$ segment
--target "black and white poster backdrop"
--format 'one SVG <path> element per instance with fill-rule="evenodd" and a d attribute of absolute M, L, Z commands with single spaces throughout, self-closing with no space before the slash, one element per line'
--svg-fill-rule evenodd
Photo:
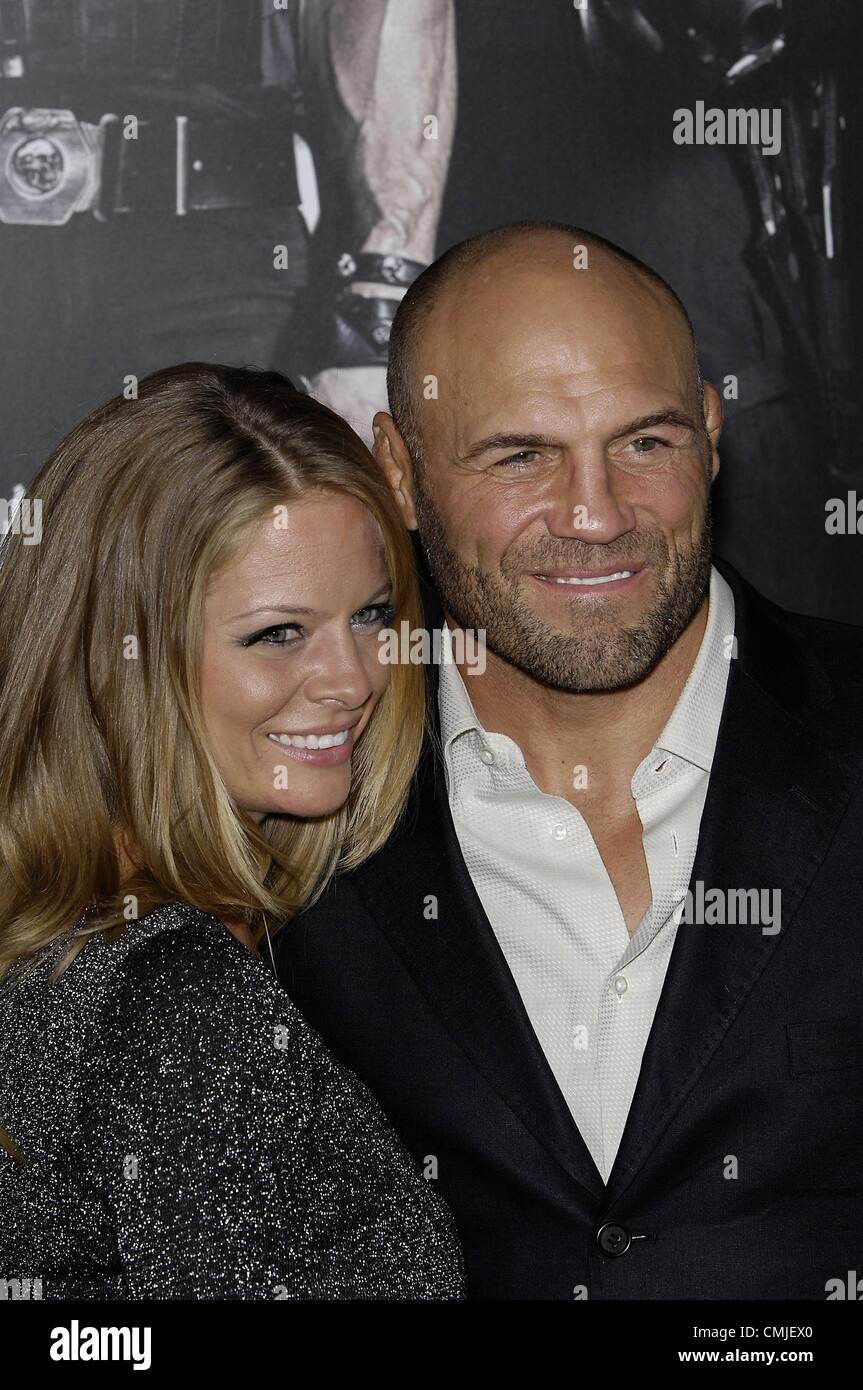
<path fill-rule="evenodd" d="M 673 285 L 693 317 L 704 373 L 724 398 L 725 422 L 713 500 L 716 547 L 771 599 L 799 612 L 863 623 L 863 452 L 860 439 L 860 120 L 855 80 L 861 55 L 857 0 L 40 0 L 0 0 L 0 254 L 2 421 L 0 526 L 20 524 L 19 500 L 52 448 L 85 412 L 158 367 L 190 359 L 279 368 L 341 411 L 368 440 L 373 411 L 386 407 L 385 352 L 394 307 L 419 269 L 456 241 L 500 223 L 530 219 L 562 221 L 598 232 L 646 261 Z"/>

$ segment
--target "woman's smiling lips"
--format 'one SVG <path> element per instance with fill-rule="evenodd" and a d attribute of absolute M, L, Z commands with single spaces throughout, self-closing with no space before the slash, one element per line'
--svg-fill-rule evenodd
<path fill-rule="evenodd" d="M 311 733 L 304 735 L 270 733 L 266 736 L 290 757 L 298 761 L 324 766 L 338 765 L 348 761 L 352 753 L 354 741 L 353 725 L 339 730 L 322 730 L 318 733 Z"/>

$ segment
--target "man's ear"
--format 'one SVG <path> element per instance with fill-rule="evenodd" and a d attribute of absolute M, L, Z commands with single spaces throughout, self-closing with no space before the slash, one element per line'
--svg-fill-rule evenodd
<path fill-rule="evenodd" d="M 399 503 L 407 530 L 417 530 L 411 459 L 403 439 L 392 417 L 387 412 L 378 411 L 373 418 L 373 453 Z"/>
<path fill-rule="evenodd" d="M 704 422 L 710 445 L 710 464 L 711 480 L 715 480 L 720 464 L 718 445 L 722 424 L 722 405 L 721 398 L 715 387 L 708 382 L 704 382 Z"/>

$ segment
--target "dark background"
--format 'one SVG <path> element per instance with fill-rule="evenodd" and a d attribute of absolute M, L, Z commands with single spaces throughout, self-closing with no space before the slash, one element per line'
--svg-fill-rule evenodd
<path fill-rule="evenodd" d="M 575 222 L 606 236 L 653 265 L 681 295 L 694 321 L 705 375 L 719 384 L 730 373 L 739 379 L 739 400 L 727 400 L 721 472 L 714 489 L 717 549 L 772 599 L 799 611 L 863 623 L 863 535 L 826 535 L 825 503 L 863 485 L 857 394 L 860 356 L 859 117 L 855 80 L 861 54 L 856 6 L 843 0 L 765 0 L 774 15 L 754 16 L 755 0 L 591 0 L 591 31 L 568 0 L 454 0 L 457 66 L 455 134 L 437 230 L 435 250 L 497 223 L 533 217 Z M 208 160 L 231 159 L 239 118 L 262 150 L 252 204 L 176 216 L 148 170 L 136 207 L 100 223 L 85 211 L 62 227 L 0 225 L 0 383 L 0 496 L 29 483 L 53 446 L 83 413 L 122 388 L 124 376 L 195 357 L 276 367 L 311 380 L 327 365 L 326 326 L 335 296 L 332 263 L 339 249 L 357 252 L 371 219 L 347 167 L 358 144 L 333 79 L 305 60 L 297 2 L 278 51 L 261 57 L 258 31 L 269 0 L 53 0 L 0 0 L 0 48 L 7 61 L 23 15 L 42 19 L 22 74 L 0 76 L 0 114 L 13 106 L 72 107 L 79 118 L 96 121 L 103 110 L 134 110 L 159 129 L 180 110 L 193 112 Z M 789 208 L 778 283 L 763 255 L 764 225 L 745 151 L 719 146 L 678 147 L 672 140 L 673 112 L 700 99 L 722 108 L 793 104 L 811 138 L 819 84 L 835 81 L 840 116 L 833 193 L 837 255 L 828 267 L 806 221 Z M 267 177 L 297 130 L 308 141 L 317 173 L 321 216 L 310 233 L 290 177 Z M 414 21 L 448 7 L 449 0 L 350 0 L 351 21 L 405 26 L 406 44 L 416 44 Z M 725 86 L 722 74 L 758 35 L 780 33 L 785 47 L 738 86 Z M 403 95 L 406 128 L 418 119 L 408 75 L 389 59 L 375 89 Z M 306 5 L 304 25 L 343 23 L 338 0 Z M 802 173 L 819 195 L 821 171 L 815 138 Z M 275 243 L 290 246 L 290 272 L 272 269 Z M 789 179 L 787 161 L 767 159 L 765 169 Z M 389 121 L 386 138 L 398 158 L 398 122 Z M 331 365 L 347 370 L 355 365 L 342 349 Z M 647 42 L 633 16 L 653 29 Z M 784 272 L 793 258 L 797 282 Z"/>

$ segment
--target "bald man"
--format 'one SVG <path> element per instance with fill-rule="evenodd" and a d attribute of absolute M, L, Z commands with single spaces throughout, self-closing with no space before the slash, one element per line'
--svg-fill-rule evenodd
<path fill-rule="evenodd" d="M 375 416 L 375 452 L 428 565 L 427 625 L 440 629 L 440 661 L 428 666 L 430 727 L 414 798 L 401 827 L 379 854 L 335 883 L 281 938 L 280 977 L 314 1026 L 375 1093 L 456 1215 L 465 1248 L 470 1297 L 489 1299 L 823 1299 L 860 1257 L 863 1156 L 863 950 L 857 910 L 863 891 L 863 632 L 783 612 L 711 554 L 710 487 L 719 467 L 720 397 L 701 377 L 691 326 L 680 300 L 650 269 L 597 236 L 557 224 L 516 224 L 454 246 L 414 283 L 399 309 L 390 343 L 389 413 Z"/>

